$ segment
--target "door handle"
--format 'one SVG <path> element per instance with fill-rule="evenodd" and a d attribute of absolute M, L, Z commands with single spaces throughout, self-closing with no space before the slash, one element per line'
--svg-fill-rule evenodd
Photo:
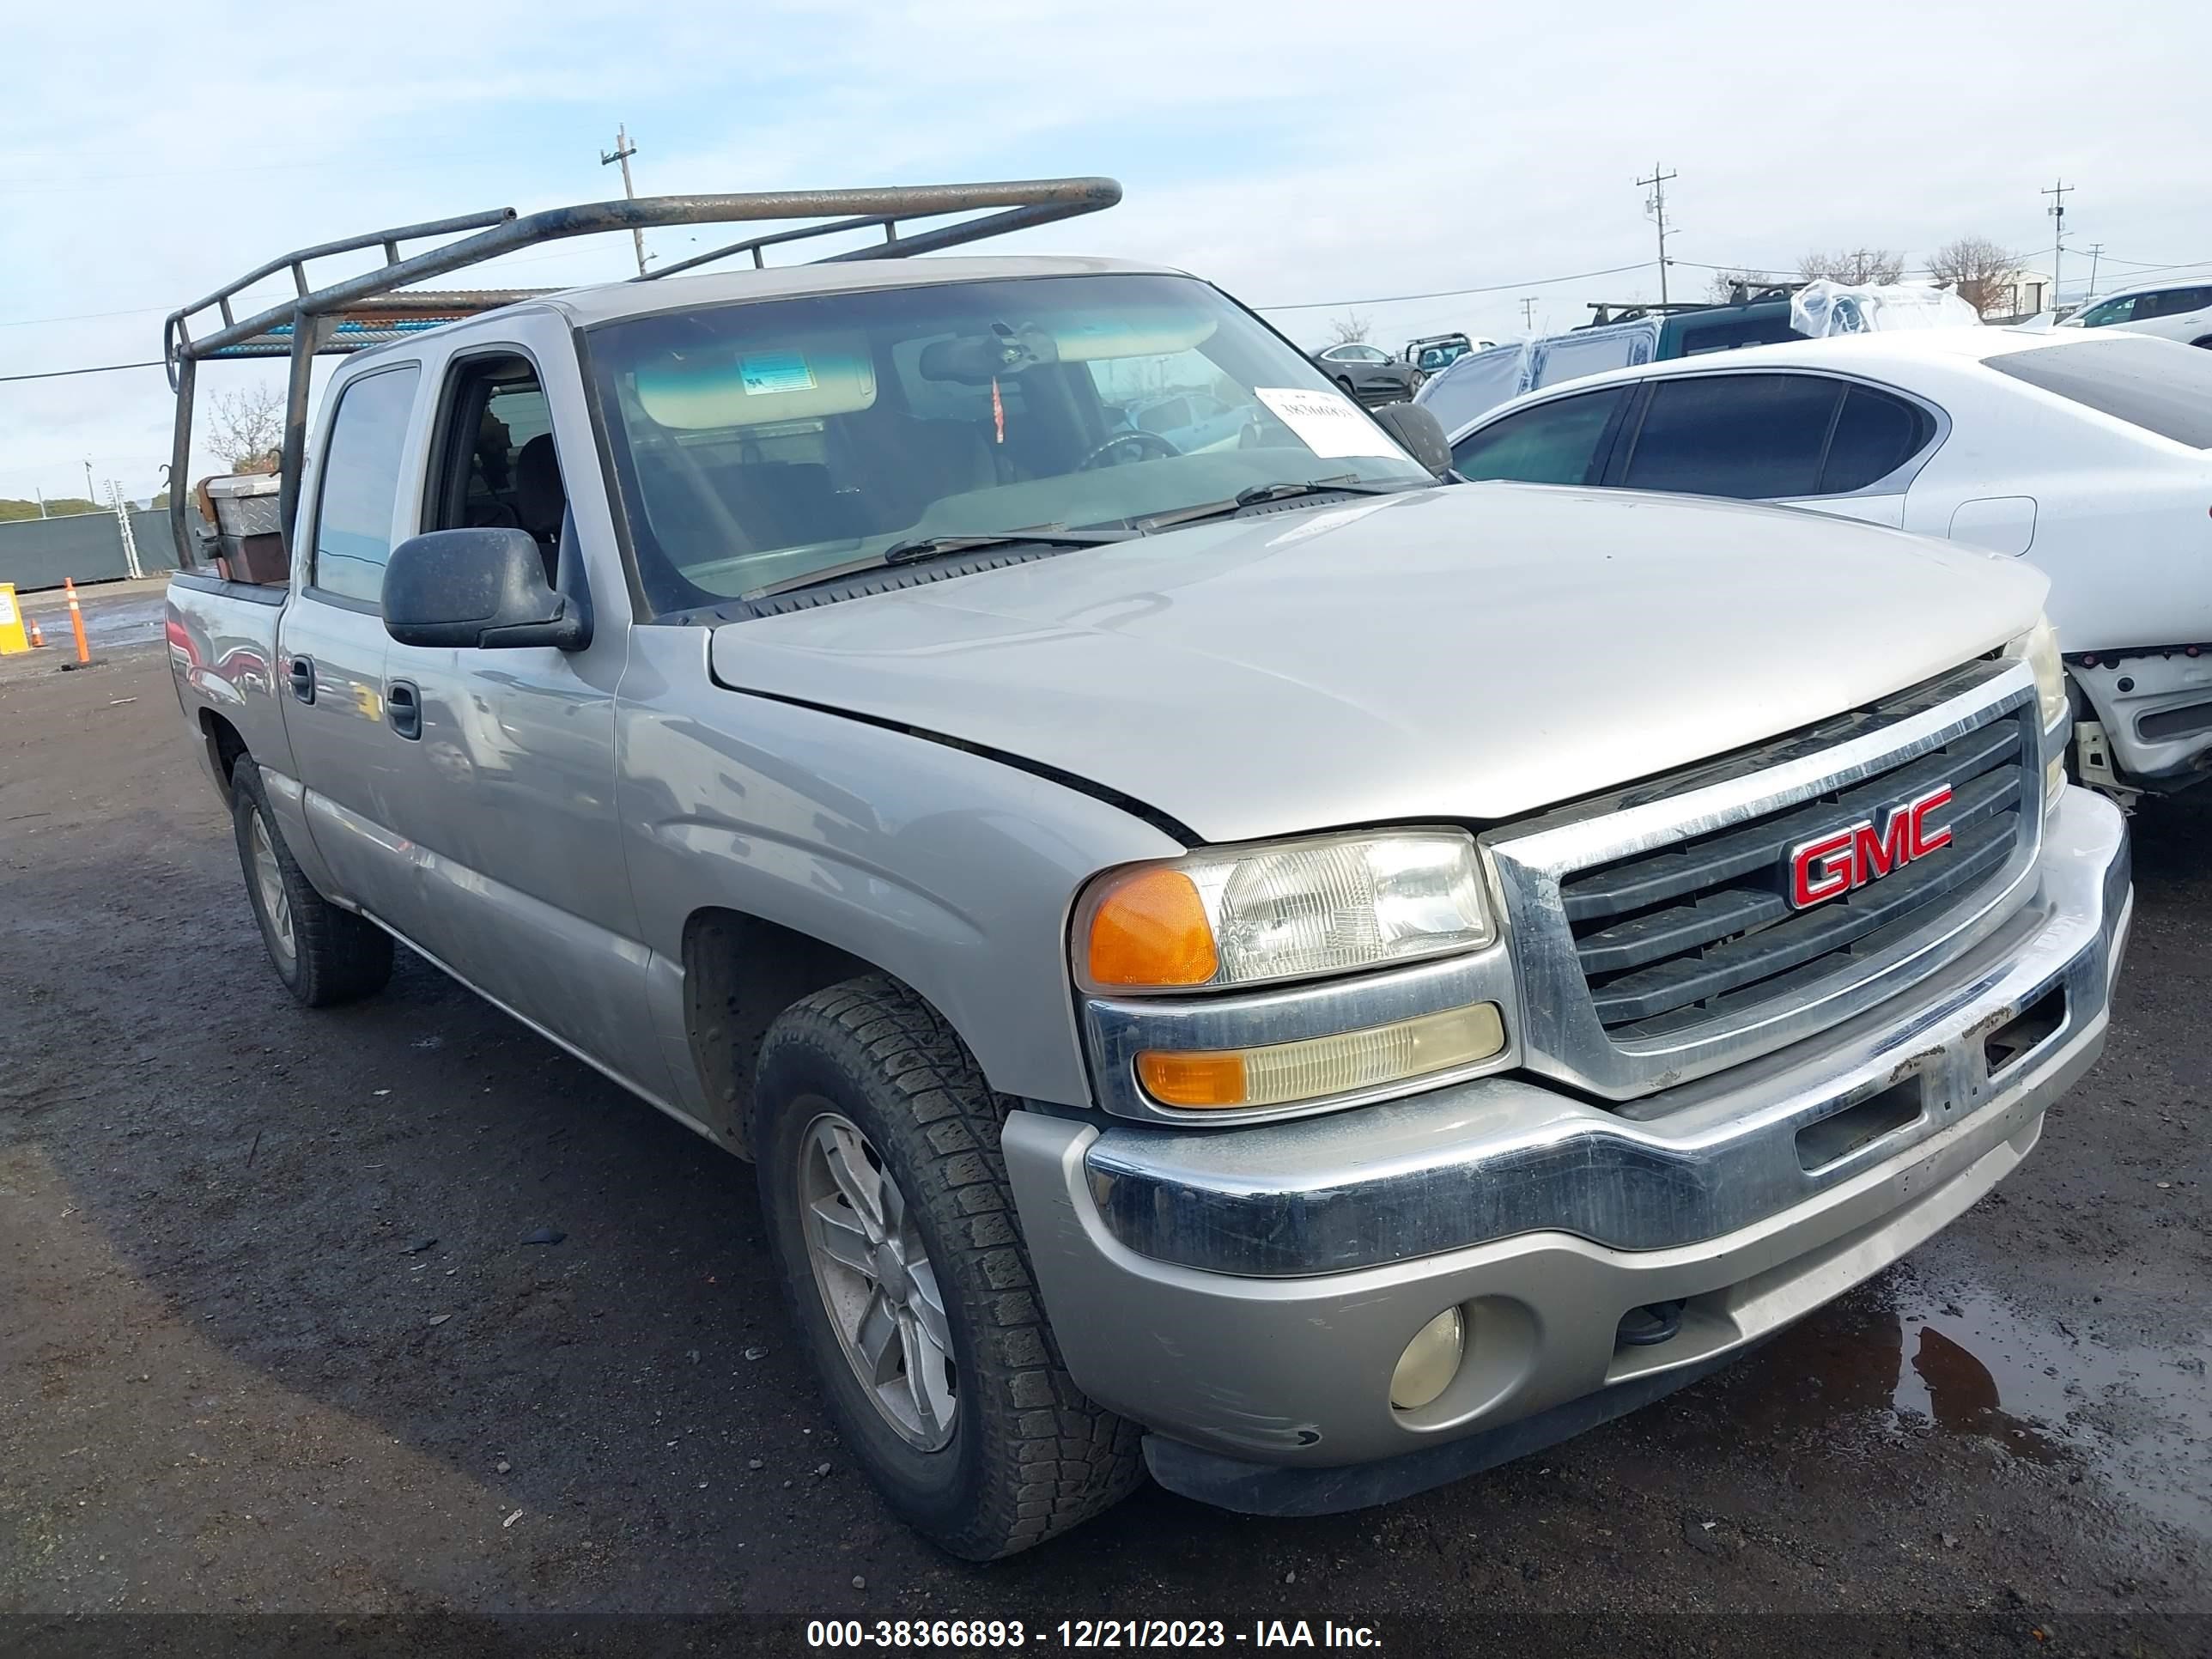
<path fill-rule="evenodd" d="M 312 704 L 315 702 L 316 688 L 314 665 L 311 659 L 304 656 L 295 656 L 290 659 L 288 667 L 288 675 L 292 691 L 296 699 L 304 704 Z"/>
<path fill-rule="evenodd" d="M 392 729 L 404 738 L 418 741 L 422 732 L 422 717 L 418 690 L 411 682 L 395 679 L 388 684 L 385 697 L 386 719 Z"/>

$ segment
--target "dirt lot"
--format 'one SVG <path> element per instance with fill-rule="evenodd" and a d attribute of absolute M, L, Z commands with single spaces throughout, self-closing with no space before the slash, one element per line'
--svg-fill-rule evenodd
<path fill-rule="evenodd" d="M 834 1438 L 770 1291 L 750 1173 L 409 957 L 382 998 L 337 1013 L 298 1011 L 264 963 L 221 808 L 192 763 L 142 589 L 93 597 L 107 661 L 87 673 L 52 672 L 57 651 L 0 663 L 0 1649 L 106 1643 L 124 1628 L 68 1614 L 450 1613 L 644 1614 L 921 1616 L 1231 1618 L 1232 1645 L 1255 1617 L 1382 1623 L 1396 1651 L 1483 1645 L 1554 1651 L 1563 1630 L 1611 1630 L 1617 1651 L 1771 1650 L 1794 1628 L 1834 1652 L 1954 1643 L 2029 1652 L 2201 1653 L 2212 1638 L 2212 1401 L 2204 1118 L 2212 1031 L 2212 817 L 2167 810 L 2138 818 L 2136 930 L 2109 1050 L 2020 1176 L 1916 1256 L 1713 1380 L 1553 1452 L 1392 1509 L 1316 1522 L 1254 1522 L 1149 1492 L 1060 1544 L 988 1571 L 943 1559 L 889 1518 Z M 737 1623 L 761 1644 L 796 1644 L 790 1626 Z"/>

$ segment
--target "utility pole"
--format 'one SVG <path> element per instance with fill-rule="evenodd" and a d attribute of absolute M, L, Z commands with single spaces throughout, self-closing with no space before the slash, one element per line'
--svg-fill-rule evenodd
<path fill-rule="evenodd" d="M 86 500 L 96 507 L 97 499 L 94 487 L 91 464 L 88 457 L 82 463 L 86 483 Z"/>
<path fill-rule="evenodd" d="M 618 125 L 617 149 L 611 153 L 602 152 L 601 165 L 619 164 L 627 200 L 635 200 L 629 158 L 636 153 L 635 146 L 627 138 L 626 126 Z M 637 267 L 640 276 L 646 275 L 647 257 L 643 243 L 641 228 L 634 227 L 633 234 Z"/>
<path fill-rule="evenodd" d="M 46 520 L 48 516 L 43 496 L 42 486 L 34 485 L 34 490 L 37 495 L 40 520 Z"/>
<path fill-rule="evenodd" d="M 2051 305 L 2055 307 L 2058 301 L 2060 282 L 2064 220 L 2064 196 L 2076 187 L 2063 185 L 2063 176 L 2052 186 L 2045 189 L 2040 192 L 2055 199 L 2047 211 L 2055 220 L 2053 269 L 2051 284 Z"/>
<path fill-rule="evenodd" d="M 1668 233 L 1664 185 L 1679 176 L 1675 172 L 1664 172 L 1656 161 L 1654 174 L 1649 179 L 1640 179 L 1636 181 L 1639 187 L 1650 186 L 1653 193 L 1647 202 L 1647 210 L 1656 219 L 1658 227 L 1660 301 L 1662 307 L 1668 302 L 1667 257 L 1666 246 Z"/>
<path fill-rule="evenodd" d="M 2101 241 L 2092 245 L 2089 250 L 2092 259 L 2092 268 L 2087 293 L 2084 299 L 2094 298 L 2097 283 L 2097 268 L 2101 252 Z"/>
<path fill-rule="evenodd" d="M 1524 314 L 1524 331 L 1534 332 L 1533 312 L 1534 306 L 1537 302 L 1537 296 L 1522 296 L 1520 302 Z"/>

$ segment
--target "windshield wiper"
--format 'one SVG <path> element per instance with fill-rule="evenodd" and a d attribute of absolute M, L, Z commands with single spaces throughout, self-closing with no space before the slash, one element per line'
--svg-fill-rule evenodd
<path fill-rule="evenodd" d="M 1268 502 L 1314 495 L 1346 494 L 1372 496 L 1395 494 L 1413 486 L 1403 484 L 1376 484 L 1360 482 L 1349 473 L 1338 478 L 1264 483 L 1251 486 L 1225 500 L 1152 515 L 1132 521 L 1145 533 L 1216 517 L 1229 516 L 1243 509 Z"/>
<path fill-rule="evenodd" d="M 893 544 L 882 551 L 747 592 L 741 596 L 745 600 L 761 599 L 872 571 L 989 548 L 1012 546 L 1083 547 L 1128 540 L 1131 532 L 1070 532 L 1056 528 L 1042 527 L 1012 532 L 939 535 L 911 538 Z"/>

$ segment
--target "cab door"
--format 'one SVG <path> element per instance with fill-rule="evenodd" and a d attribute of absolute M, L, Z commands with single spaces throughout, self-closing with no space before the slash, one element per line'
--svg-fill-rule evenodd
<path fill-rule="evenodd" d="M 337 392 L 313 475 L 307 480 L 293 592 L 281 616 L 276 669 L 288 738 L 301 784 L 307 829 L 330 878 L 331 896 L 390 923 L 404 907 L 407 884 L 392 826 L 403 759 L 385 700 L 385 659 L 389 643 L 380 608 L 383 567 L 401 523 L 400 497 L 422 368 L 410 361 L 379 368 L 343 382 Z"/>
<path fill-rule="evenodd" d="M 391 641 L 382 660 L 386 703 L 411 711 L 398 750 L 393 823 L 406 840 L 410 887 L 401 927 L 410 939 L 482 991 L 654 1097 L 665 1096 L 668 1075 L 646 1009 L 646 963 L 615 808 L 614 692 L 626 657 L 628 611 L 605 514 L 569 510 L 568 479 L 599 487 L 573 356 L 551 318 L 536 351 L 512 337 L 529 334 L 529 318 L 507 319 L 501 341 L 472 345 L 465 336 L 433 369 L 439 375 L 416 532 L 495 525 L 522 529 L 538 542 L 551 580 L 564 544 L 601 578 L 592 584 L 596 626 L 586 647 L 568 653 L 552 647 L 432 648 Z M 550 389 L 541 363 L 570 379 Z"/>

